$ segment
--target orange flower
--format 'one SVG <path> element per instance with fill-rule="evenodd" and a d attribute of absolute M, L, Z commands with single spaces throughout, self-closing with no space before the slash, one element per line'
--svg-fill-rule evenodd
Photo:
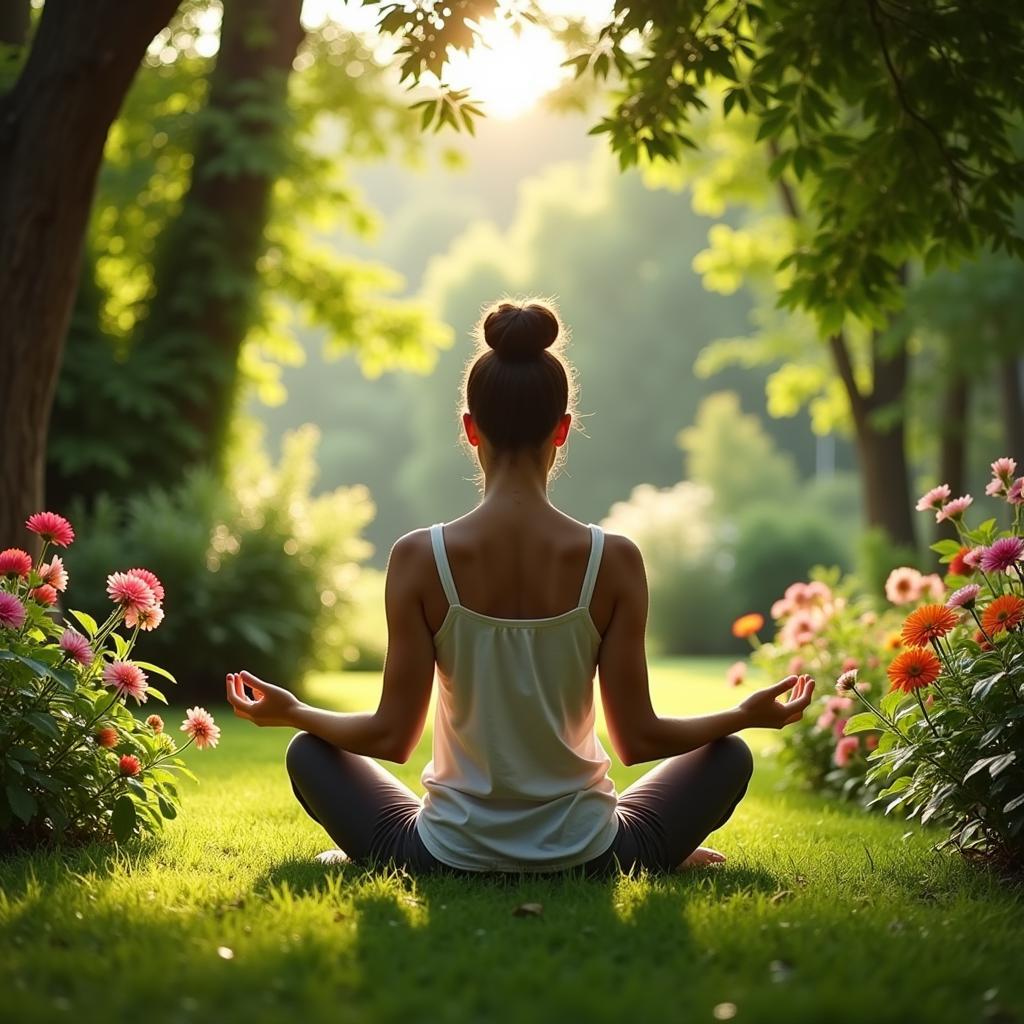
<path fill-rule="evenodd" d="M 1014 595 L 1007 594 L 997 598 L 988 605 L 982 616 L 982 626 L 991 637 L 1004 630 L 1014 629 L 1024 621 L 1024 599 Z"/>
<path fill-rule="evenodd" d="M 742 616 L 735 620 L 732 626 L 732 632 L 735 637 L 742 638 L 746 638 L 759 632 L 764 626 L 765 621 L 763 616 L 758 613 L 750 613 Z"/>
<path fill-rule="evenodd" d="M 941 672 L 942 666 L 938 657 L 928 648 L 915 647 L 907 650 L 898 655 L 889 666 L 888 673 L 892 688 L 907 693 L 919 688 L 928 686 L 936 680 Z"/>
<path fill-rule="evenodd" d="M 908 646 L 925 647 L 932 641 L 947 634 L 959 623 L 959 617 L 955 612 L 940 604 L 926 604 L 919 607 L 906 618 L 902 630 L 902 639 Z"/>
<path fill-rule="evenodd" d="M 119 737 L 116 729 L 110 727 L 106 727 L 99 730 L 95 736 L 95 741 L 99 746 L 110 749 L 116 746 L 119 741 Z"/>

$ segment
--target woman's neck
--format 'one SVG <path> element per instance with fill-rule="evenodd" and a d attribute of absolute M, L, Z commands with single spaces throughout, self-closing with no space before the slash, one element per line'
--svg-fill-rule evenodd
<path fill-rule="evenodd" d="M 485 472 L 484 495 L 480 505 L 502 504 L 551 506 L 547 488 L 548 474 L 542 464 L 532 460 L 507 458 L 489 467 Z"/>

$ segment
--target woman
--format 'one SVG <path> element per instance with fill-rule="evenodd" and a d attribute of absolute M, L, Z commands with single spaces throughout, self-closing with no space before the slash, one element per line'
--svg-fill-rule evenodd
<path fill-rule="evenodd" d="M 227 676 L 227 696 L 237 715 L 258 725 L 301 729 L 288 748 L 287 766 L 297 799 L 341 848 L 320 855 L 324 862 L 393 863 L 415 873 L 547 872 L 579 868 L 588 876 L 636 868 L 658 871 L 723 862 L 723 855 L 698 844 L 728 820 L 746 789 L 752 770 L 751 753 L 735 733 L 749 727 L 780 728 L 799 719 L 811 700 L 813 680 L 795 675 L 746 699 L 733 710 L 692 718 L 660 718 L 651 706 L 644 645 L 648 597 L 643 561 L 633 542 L 565 516 L 548 499 L 549 476 L 571 428 L 574 392 L 572 371 L 555 344 L 563 330 L 552 307 L 503 303 L 487 311 L 477 330 L 478 349 L 465 374 L 464 433 L 483 470 L 483 497 L 477 507 L 453 522 L 411 532 L 394 544 L 388 563 L 385 598 L 389 638 L 380 705 L 373 713 L 335 713 L 307 706 L 286 690 L 243 672 Z M 439 686 L 431 760 L 422 772 L 423 801 L 373 759 L 407 762 L 422 733 L 436 671 Z M 593 682 L 596 671 L 613 749 L 626 765 L 665 759 L 620 795 L 606 772 L 611 763 L 594 730 Z"/>

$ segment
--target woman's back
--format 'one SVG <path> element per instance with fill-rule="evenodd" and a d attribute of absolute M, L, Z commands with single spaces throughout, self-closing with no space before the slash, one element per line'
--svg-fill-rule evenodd
<path fill-rule="evenodd" d="M 472 870 L 548 870 L 580 864 L 602 853 L 616 836 L 616 791 L 607 773 L 610 761 L 594 730 L 593 682 L 601 636 L 589 610 L 602 558 L 604 534 L 596 525 L 582 526 L 552 510 L 567 528 L 554 533 L 496 528 L 479 514 L 462 519 L 453 545 L 442 523 L 431 527 L 430 538 L 439 583 L 447 605 L 434 637 L 439 693 L 436 708 L 432 759 L 421 775 L 426 792 L 418 825 L 423 843 L 437 859 L 452 866 Z M 577 542 L 590 533 L 585 547 Z"/>

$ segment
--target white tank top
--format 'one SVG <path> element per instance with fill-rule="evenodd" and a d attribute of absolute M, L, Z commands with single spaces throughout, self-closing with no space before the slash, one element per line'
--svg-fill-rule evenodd
<path fill-rule="evenodd" d="M 601 528 L 591 523 L 591 552 L 577 607 L 559 615 L 536 619 L 495 618 L 461 605 L 444 547 L 443 523 L 431 526 L 433 553 L 450 608 L 434 639 L 439 691 L 436 705 L 432 757 L 420 776 L 426 791 L 416 823 L 426 849 L 447 866 L 476 871 L 552 871 L 581 864 L 608 850 L 617 832 L 617 792 L 607 772 L 611 761 L 596 735 L 593 688 L 600 637 L 588 609 L 605 540 Z"/>

